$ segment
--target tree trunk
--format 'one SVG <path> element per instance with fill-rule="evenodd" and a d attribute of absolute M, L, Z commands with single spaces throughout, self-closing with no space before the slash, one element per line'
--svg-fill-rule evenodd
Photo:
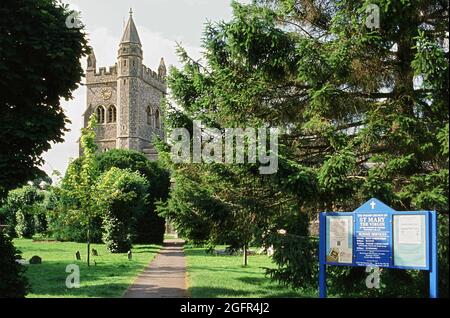
<path fill-rule="evenodd" d="M 90 220 L 88 221 L 87 238 L 87 264 L 89 268 L 90 266 Z"/>
<path fill-rule="evenodd" d="M 246 242 L 243 247 L 243 265 L 245 268 L 248 264 L 248 255 L 247 251 L 248 249 L 248 245 Z"/>

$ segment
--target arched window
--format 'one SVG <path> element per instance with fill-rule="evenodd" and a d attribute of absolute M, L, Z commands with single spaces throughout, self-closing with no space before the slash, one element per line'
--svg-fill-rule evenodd
<path fill-rule="evenodd" d="M 160 118 L 160 114 L 158 109 L 156 109 L 155 112 L 155 128 L 160 129 L 161 127 Z"/>
<path fill-rule="evenodd" d="M 115 106 L 114 105 L 110 105 L 108 109 L 108 123 L 116 123 L 117 119 L 117 111 Z"/>
<path fill-rule="evenodd" d="M 147 124 L 153 127 L 153 122 L 152 118 L 153 116 L 153 112 L 151 106 L 148 106 L 146 111 L 147 119 Z"/>
<path fill-rule="evenodd" d="M 102 106 L 98 106 L 97 109 L 96 113 L 97 115 L 97 121 L 100 125 L 101 124 L 105 123 L 105 108 Z"/>

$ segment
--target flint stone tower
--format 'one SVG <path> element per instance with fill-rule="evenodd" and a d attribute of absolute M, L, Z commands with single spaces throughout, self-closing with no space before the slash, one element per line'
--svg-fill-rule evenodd
<path fill-rule="evenodd" d="M 151 160 L 157 159 L 157 153 L 152 144 L 154 134 L 164 138 L 160 107 L 162 98 L 166 95 L 167 89 L 165 81 L 166 73 L 165 59 L 161 59 L 157 74 L 143 64 L 143 52 L 141 42 L 130 10 L 130 16 L 122 37 L 119 47 L 117 63 L 108 70 L 104 67 L 100 67 L 97 73 L 96 59 L 93 50 L 88 58 L 86 79 L 87 93 L 87 107 L 84 115 L 84 127 L 86 127 L 90 117 L 93 113 L 97 114 L 98 123 L 96 131 L 96 141 L 100 151 L 106 151 L 112 149 L 132 149 L 143 153 Z"/>

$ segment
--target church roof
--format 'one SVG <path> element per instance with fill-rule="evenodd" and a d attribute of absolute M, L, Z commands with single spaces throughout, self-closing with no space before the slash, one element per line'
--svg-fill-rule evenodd
<path fill-rule="evenodd" d="M 127 24 L 122 37 L 121 43 L 135 43 L 141 45 L 141 42 L 132 16 L 132 12 L 130 9 L 130 16 Z"/>

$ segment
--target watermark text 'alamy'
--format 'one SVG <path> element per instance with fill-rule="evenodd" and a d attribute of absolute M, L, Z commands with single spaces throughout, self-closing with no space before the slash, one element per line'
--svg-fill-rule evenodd
<path fill-rule="evenodd" d="M 194 121 L 193 125 L 192 148 L 191 145 L 191 136 L 189 131 L 185 128 L 177 128 L 172 130 L 169 143 L 171 144 L 171 158 L 174 163 L 211 163 L 242 164 L 247 163 L 256 164 L 258 160 L 261 165 L 259 169 L 260 174 L 275 174 L 278 170 L 278 137 L 279 133 L 278 128 L 267 128 L 266 126 L 258 128 L 226 128 L 222 131 L 216 128 L 208 128 L 202 127 L 201 121 Z M 247 161 L 245 161 L 245 152 L 247 155 Z"/>

